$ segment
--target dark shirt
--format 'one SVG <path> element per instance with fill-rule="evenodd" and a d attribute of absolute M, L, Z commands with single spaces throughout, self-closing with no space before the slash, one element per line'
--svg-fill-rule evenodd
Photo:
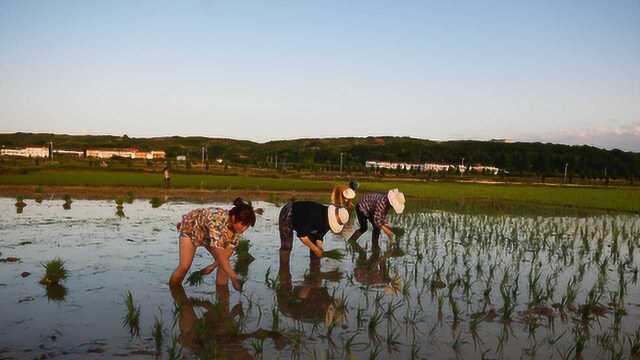
<path fill-rule="evenodd" d="M 325 235 L 330 229 L 328 221 L 328 207 L 319 203 L 308 201 L 298 201 L 293 203 L 292 208 L 292 219 L 293 227 L 298 237 L 306 236 L 313 240 L 322 240 Z"/>

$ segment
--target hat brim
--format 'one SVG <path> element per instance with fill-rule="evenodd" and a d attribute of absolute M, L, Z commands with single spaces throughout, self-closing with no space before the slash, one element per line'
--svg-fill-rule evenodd
<path fill-rule="evenodd" d="M 331 205 L 328 208 L 327 212 L 328 220 L 331 231 L 335 233 L 339 233 L 343 231 L 344 225 L 340 225 L 337 220 L 335 216 L 335 206 Z"/>

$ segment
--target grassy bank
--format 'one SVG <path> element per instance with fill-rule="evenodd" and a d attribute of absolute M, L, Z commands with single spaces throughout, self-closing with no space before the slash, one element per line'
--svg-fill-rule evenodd
<path fill-rule="evenodd" d="M 362 182 L 360 191 L 385 191 L 392 187 L 399 187 L 408 197 L 456 201 L 475 200 L 479 199 L 500 201 L 523 202 L 547 205 L 562 206 L 609 210 L 640 212 L 640 190 L 632 188 L 598 188 L 519 185 L 467 184 L 444 182 Z M 84 186 L 99 186 L 160 187 L 163 177 L 159 174 L 135 172 L 93 171 L 67 170 L 69 171 L 36 171 L 20 175 L 0 175 L 0 185 Z M 174 174 L 172 178 L 172 187 L 183 189 L 269 191 L 317 191 L 328 192 L 336 182 L 315 180 L 237 176 L 194 175 Z"/>

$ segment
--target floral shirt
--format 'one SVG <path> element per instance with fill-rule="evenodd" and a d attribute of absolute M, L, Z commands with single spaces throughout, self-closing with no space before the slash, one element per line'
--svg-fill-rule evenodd
<path fill-rule="evenodd" d="M 391 206 L 387 194 L 377 193 L 367 194 L 362 196 L 360 201 L 358 204 L 358 208 L 367 218 L 371 219 L 375 226 L 380 227 L 383 225 L 388 225 L 387 214 Z"/>
<path fill-rule="evenodd" d="M 228 211 L 220 208 L 202 208 L 193 210 L 182 216 L 182 221 L 176 226 L 183 236 L 190 237 L 195 246 L 204 245 L 222 248 L 230 247 L 235 248 L 239 241 L 239 237 L 236 233 L 230 237 L 228 230 L 228 224 L 229 216 Z"/>

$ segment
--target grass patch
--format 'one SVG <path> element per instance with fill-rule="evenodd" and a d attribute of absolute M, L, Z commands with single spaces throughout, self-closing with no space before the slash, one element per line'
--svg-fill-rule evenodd
<path fill-rule="evenodd" d="M 477 200 L 482 199 L 531 203 L 549 205 L 578 207 L 595 209 L 640 212 L 640 189 L 629 187 L 575 187 L 551 186 L 487 184 L 440 182 L 361 182 L 359 192 L 386 192 L 389 188 L 397 187 L 409 197 L 429 199 L 440 199 L 452 201 Z M 0 184 L 11 185 L 107 186 L 159 187 L 159 175 L 144 172 L 68 170 L 57 171 L 53 170 L 27 172 L 23 174 L 9 174 L 0 176 Z M 336 181 L 240 176 L 228 176 L 197 174 L 173 174 L 172 179 L 172 188 L 244 190 L 295 191 L 323 191 L 328 193 Z"/>

